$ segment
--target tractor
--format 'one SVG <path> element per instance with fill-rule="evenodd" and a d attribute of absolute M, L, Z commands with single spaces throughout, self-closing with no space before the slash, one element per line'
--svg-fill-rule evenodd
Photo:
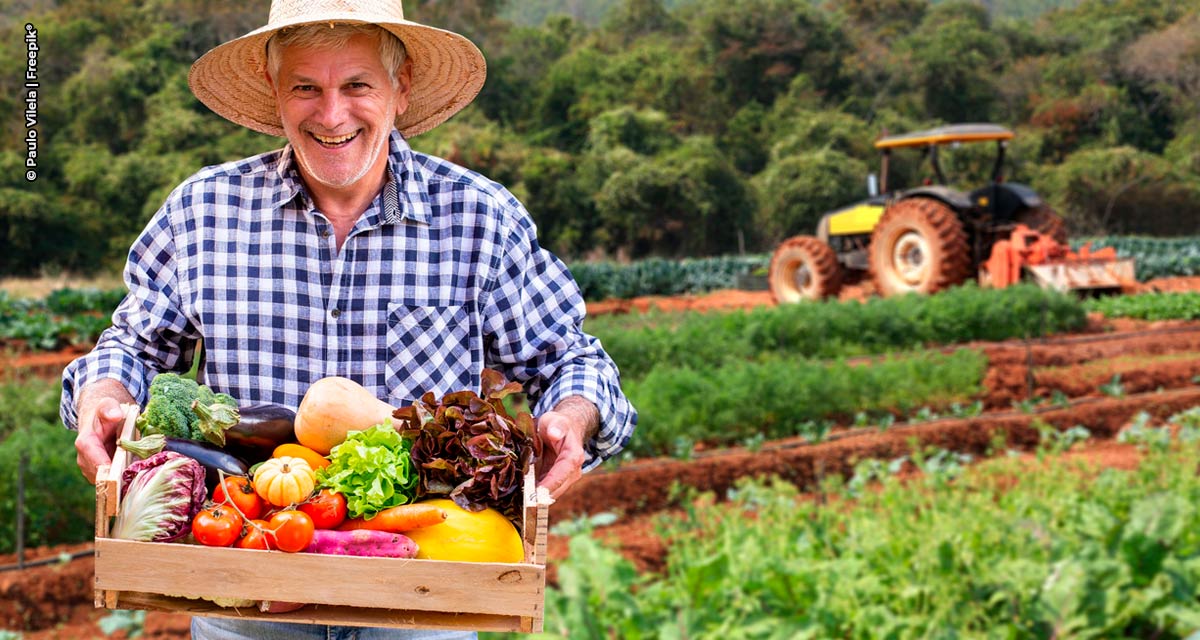
<path fill-rule="evenodd" d="M 959 124 L 878 139 L 874 146 L 882 152 L 878 188 L 873 177 L 868 181 L 869 198 L 827 213 L 819 220 L 816 235 L 796 235 L 782 242 L 772 254 L 768 277 L 771 293 L 778 304 L 837 297 L 843 284 L 871 278 L 879 295 L 886 296 L 908 293 L 934 293 L 977 277 L 981 285 L 1000 288 L 1028 278 L 1045 287 L 1087 292 L 1117 291 L 1135 282 L 1133 261 L 1118 260 L 1113 249 L 1070 251 L 1064 222 L 1030 186 L 1005 181 L 1003 171 L 1007 145 L 1014 135 L 1010 129 L 992 124 Z M 967 193 L 948 185 L 937 152 L 944 145 L 996 142 L 996 155 L 990 182 Z M 894 149 L 922 149 L 933 174 L 919 186 L 889 191 L 889 164 Z"/>

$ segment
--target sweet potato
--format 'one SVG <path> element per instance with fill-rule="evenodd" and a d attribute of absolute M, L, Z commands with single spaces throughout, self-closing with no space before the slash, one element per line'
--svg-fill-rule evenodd
<path fill-rule="evenodd" d="M 305 551 L 309 553 L 377 557 L 411 558 L 416 555 L 418 548 L 415 542 L 403 534 L 363 529 L 351 531 L 319 530 L 314 531 L 312 540 Z"/>

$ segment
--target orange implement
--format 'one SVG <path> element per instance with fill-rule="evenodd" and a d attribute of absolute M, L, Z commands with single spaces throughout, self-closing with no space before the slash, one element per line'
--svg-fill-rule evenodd
<path fill-rule="evenodd" d="M 1043 287 L 1061 290 L 1095 290 L 1118 289 L 1135 282 L 1133 261 L 1118 259 L 1115 249 L 1109 247 L 1093 251 L 1088 243 L 1075 253 L 1067 246 L 1056 242 L 1051 237 L 1032 230 L 1024 225 L 1017 225 L 1008 239 L 997 241 L 993 246 L 991 254 L 981 268 L 981 279 L 984 284 L 997 288 L 1003 288 L 1019 282 L 1024 272 L 1028 272 Z"/>

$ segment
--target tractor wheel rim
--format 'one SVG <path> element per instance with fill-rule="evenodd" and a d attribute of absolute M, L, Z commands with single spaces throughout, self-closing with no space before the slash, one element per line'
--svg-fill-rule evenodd
<path fill-rule="evenodd" d="M 806 294 L 812 285 L 812 275 L 807 263 L 800 263 L 794 275 L 794 283 L 796 287 L 802 294 Z"/>
<path fill-rule="evenodd" d="M 924 280 L 929 267 L 926 258 L 929 254 L 929 248 L 925 239 L 922 235 L 914 231 L 908 231 L 899 237 L 893 246 L 892 258 L 895 271 L 905 283 L 911 286 L 919 286 Z"/>

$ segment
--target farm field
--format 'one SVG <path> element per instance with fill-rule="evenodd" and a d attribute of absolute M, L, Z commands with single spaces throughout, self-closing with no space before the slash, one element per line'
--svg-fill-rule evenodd
<path fill-rule="evenodd" d="M 551 509 L 552 524 L 560 534 L 550 536 L 551 583 L 568 556 L 569 536 L 561 534 L 591 517 L 591 538 L 608 542 L 646 576 L 663 572 L 668 546 L 657 526 L 664 514 L 681 517 L 712 499 L 695 496 L 708 491 L 720 501 L 748 477 L 778 477 L 801 488 L 803 501 L 823 501 L 822 483 L 836 476 L 852 478 L 868 460 L 889 461 L 940 454 L 962 462 L 1007 454 L 1030 460 L 1045 457 L 1048 433 L 1079 433 L 1073 427 L 1086 427 L 1087 439 L 1055 449 L 1051 458 L 1128 471 L 1138 468 L 1145 450 L 1118 438 L 1119 432 L 1133 424 L 1157 424 L 1200 403 L 1200 321 L 1113 319 L 1092 312 L 1081 330 L 1046 337 L 953 345 L 982 352 L 987 362 L 981 387 L 972 399 L 979 408 L 950 415 L 909 415 L 884 428 L 851 419 L 839 420 L 823 441 L 814 443 L 803 437 L 781 438 L 728 447 L 708 447 L 701 443 L 683 457 L 642 457 L 610 465 L 586 476 Z M 74 561 L 0 573 L 0 629 L 22 630 L 24 639 L 124 637 L 119 633 L 105 637 L 98 624 L 108 613 L 92 609 L 92 558 L 85 556 Z M 589 312 L 596 316 L 645 310 L 714 312 L 771 305 L 769 295 L 756 292 L 722 291 L 705 295 L 645 298 L 589 304 Z M 83 347 L 44 354 L 12 348 L 1 365 L 10 374 L 52 376 Z M 187 616 L 152 612 L 146 615 L 144 638 L 172 638 L 186 636 Z M 1147 291 L 1200 291 L 1198 277 L 1154 280 L 1142 286 Z M 88 550 L 88 544 L 30 550 L 26 561 Z M 896 468 L 902 474 L 920 474 L 919 465 L 911 462 Z M 869 364 L 875 356 L 851 358 L 852 363 Z M 0 566 L 16 562 L 12 555 L 0 557 Z M 547 632 L 555 627 L 548 615 Z"/>

